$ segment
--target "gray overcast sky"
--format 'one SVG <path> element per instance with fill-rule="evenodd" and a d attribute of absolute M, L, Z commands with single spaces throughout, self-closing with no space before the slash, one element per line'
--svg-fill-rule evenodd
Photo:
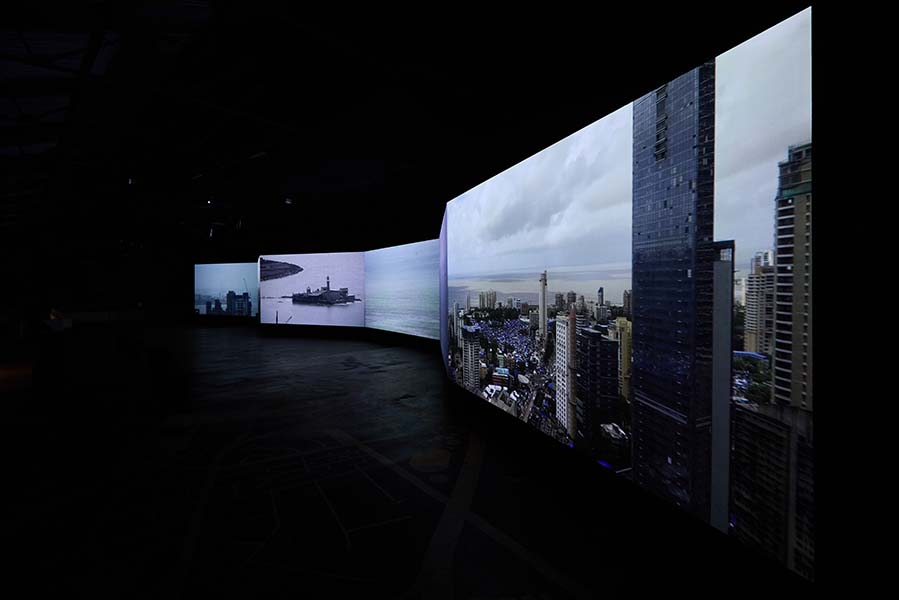
<path fill-rule="evenodd" d="M 447 203 L 447 253 L 449 282 L 518 273 L 529 276 L 544 270 L 579 267 L 600 272 L 616 271 L 615 277 L 629 278 L 631 256 L 632 192 L 632 106 L 628 105 L 512 167 Z M 716 58 L 716 172 L 715 239 L 735 239 L 737 250 L 737 268 L 745 276 L 752 253 L 772 247 L 774 198 L 777 187 L 777 162 L 786 158 L 787 146 L 811 139 L 811 9 L 806 10 Z"/>
<path fill-rule="evenodd" d="M 619 265 L 631 259 L 631 201 L 632 111 L 629 103 L 624 107 L 499 174 L 448 203 L 447 212 L 448 275 L 450 279 L 511 272 L 538 272 L 556 267 Z"/>
<path fill-rule="evenodd" d="M 736 241 L 738 277 L 747 275 L 751 256 L 756 252 L 772 248 L 774 233 L 774 201 L 778 184 L 778 162 L 786 159 L 788 146 L 811 140 L 812 105 L 811 96 L 811 7 L 717 57 L 716 68 L 715 239 Z"/>
<path fill-rule="evenodd" d="M 195 265 L 195 293 L 213 295 L 221 294 L 223 296 L 230 290 L 240 295 L 247 290 L 255 303 L 258 290 L 258 268 L 257 263 L 235 263 L 201 264 Z"/>

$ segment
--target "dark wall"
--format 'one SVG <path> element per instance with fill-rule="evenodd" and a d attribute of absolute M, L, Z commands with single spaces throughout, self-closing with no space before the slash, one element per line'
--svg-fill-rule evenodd
<path fill-rule="evenodd" d="M 119 41 L 101 73 L 93 63 L 82 66 L 58 144 L 43 164 L 47 177 L 4 235 L 4 258 L 20 293 L 3 299 L 4 314 L 45 315 L 51 306 L 72 311 L 141 309 L 149 318 L 167 321 L 191 318 L 193 263 L 255 261 L 260 253 L 362 251 L 438 237 L 445 202 L 629 102 L 670 78 L 728 49 L 801 10 L 805 3 L 785 3 L 773 7 L 687 9 L 683 6 L 551 11 L 523 19 L 459 12 L 428 19 L 403 13 L 356 14 L 354 18 L 261 13 L 214 3 L 203 9 L 171 6 L 35 16 L 20 21 L 20 30 L 81 30 L 91 35 L 115 33 Z"/>

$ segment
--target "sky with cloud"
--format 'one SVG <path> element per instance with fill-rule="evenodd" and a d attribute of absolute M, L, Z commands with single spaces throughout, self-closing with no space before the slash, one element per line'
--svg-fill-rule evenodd
<path fill-rule="evenodd" d="M 812 113 L 811 82 L 811 7 L 717 57 L 716 64 L 715 238 L 736 240 L 736 268 L 742 271 L 738 276 L 747 276 L 751 257 L 755 252 L 774 248 L 774 201 L 778 185 L 778 162 L 786 160 L 788 146 L 811 141 Z"/>
<path fill-rule="evenodd" d="M 631 248 L 631 141 L 632 107 L 628 105 L 518 164 L 451 201 L 447 208 L 448 230 L 448 272 L 450 279 L 513 272 L 537 272 L 551 268 L 629 263 Z"/>
<path fill-rule="evenodd" d="M 452 281 L 489 284 L 519 277 L 531 279 L 541 271 L 591 271 L 590 281 L 616 279 L 623 290 L 630 280 L 632 201 L 632 108 L 630 103 L 450 201 L 447 207 L 448 278 Z M 746 274 L 752 254 L 772 247 L 778 161 L 785 160 L 788 146 L 811 140 L 811 9 L 806 10 L 716 58 L 716 109 L 715 238 L 736 240 L 738 276 Z"/>

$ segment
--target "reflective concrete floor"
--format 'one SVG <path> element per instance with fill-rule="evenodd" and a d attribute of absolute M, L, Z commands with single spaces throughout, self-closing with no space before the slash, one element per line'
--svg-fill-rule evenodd
<path fill-rule="evenodd" d="M 632 591 L 657 584 L 694 587 L 688 580 L 721 579 L 740 586 L 802 586 L 796 578 L 594 465 L 579 464 L 571 452 L 459 391 L 444 378 L 437 343 L 400 345 L 367 340 L 270 337 L 251 327 L 73 331 L 47 342 L 32 364 L 5 372 L 4 467 L 9 511 L 3 520 L 8 541 L 17 552 L 14 573 L 29 585 L 30 594 L 88 594 L 93 597 L 321 597 L 321 590 L 333 597 L 454 598 L 588 598 L 611 590 Z"/>

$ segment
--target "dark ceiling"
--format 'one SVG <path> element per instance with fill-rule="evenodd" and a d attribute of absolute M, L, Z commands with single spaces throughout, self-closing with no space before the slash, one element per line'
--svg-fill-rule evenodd
<path fill-rule="evenodd" d="M 22 293 L 4 300 L 4 309 L 59 306 L 97 309 L 141 305 L 169 312 L 189 296 L 193 262 L 253 261 L 260 253 L 363 250 L 437 237 L 446 201 L 627 103 L 666 80 L 804 9 L 805 3 L 782 2 L 773 7 L 693 9 L 677 2 L 661 8 L 642 5 L 585 11 L 575 7 L 520 11 L 523 16 L 487 15 L 475 10 L 353 12 L 349 9 L 323 17 L 294 11 L 268 14 L 227 3 L 182 1 L 140 4 L 92 2 L 60 12 L 8 16 L 0 33 L 0 162 L 4 174 L 0 216 L 5 284 L 13 282 Z"/>

